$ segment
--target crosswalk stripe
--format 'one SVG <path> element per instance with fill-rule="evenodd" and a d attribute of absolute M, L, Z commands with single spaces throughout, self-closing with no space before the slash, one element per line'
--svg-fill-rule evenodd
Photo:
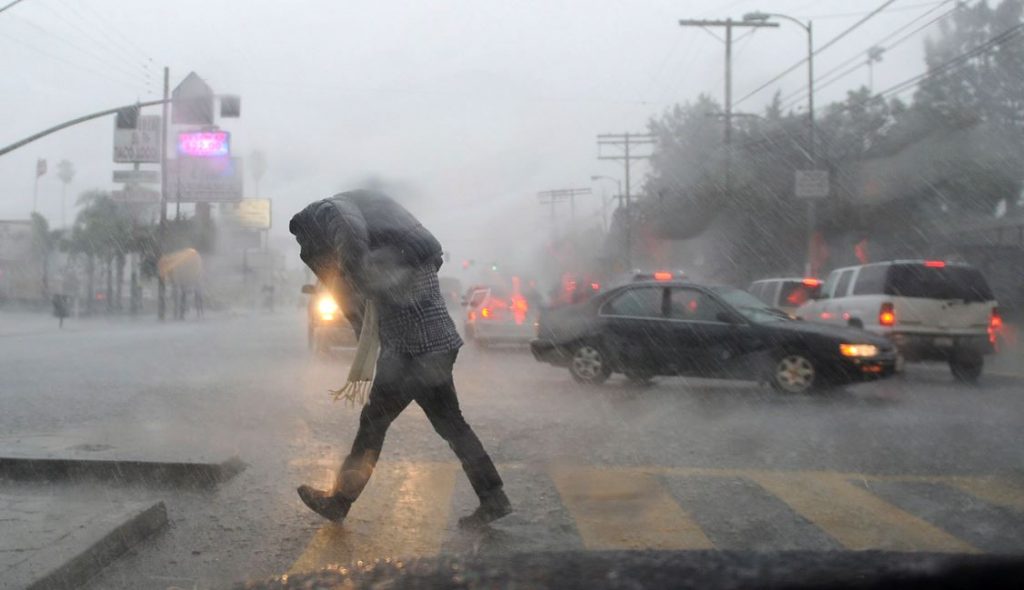
<path fill-rule="evenodd" d="M 428 556 L 439 553 L 450 510 L 450 502 L 458 466 L 450 463 L 407 463 L 388 471 L 379 468 L 359 501 L 355 503 L 343 524 L 327 523 L 317 531 L 303 552 L 291 567 L 289 573 L 309 571 L 335 564 L 344 565 L 386 557 L 407 555 Z"/>
<path fill-rule="evenodd" d="M 549 472 L 564 503 L 572 515 L 585 547 L 594 550 L 619 549 L 713 549 L 713 544 L 701 529 L 673 499 L 663 485 L 653 476 L 638 470 L 620 469 L 565 467 L 551 467 Z"/>
<path fill-rule="evenodd" d="M 947 483 L 969 494 L 989 503 L 1007 507 L 1024 513 L 1024 487 L 1012 484 L 1004 480 L 998 480 L 990 478 L 953 478 Z"/>
<path fill-rule="evenodd" d="M 873 550 L 955 552 L 976 553 L 977 549 L 927 522 L 900 509 L 837 475 L 764 473 L 748 473 L 751 479 L 779 498 L 850 550 Z"/>

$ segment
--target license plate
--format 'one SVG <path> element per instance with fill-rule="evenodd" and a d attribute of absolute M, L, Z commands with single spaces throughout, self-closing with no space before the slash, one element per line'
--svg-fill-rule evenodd
<path fill-rule="evenodd" d="M 933 341 L 933 345 L 940 348 L 951 348 L 954 342 L 952 337 L 936 337 Z"/>

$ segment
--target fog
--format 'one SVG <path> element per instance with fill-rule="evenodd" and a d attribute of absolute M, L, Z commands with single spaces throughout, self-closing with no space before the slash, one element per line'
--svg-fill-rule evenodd
<path fill-rule="evenodd" d="M 622 2 L 431 3 L 387 2 L 350 6 L 329 2 L 269 3 L 143 2 L 128 9 L 119 1 L 29 1 L 3 14 L 0 43 L 6 57 L 0 104 L 5 116 L 3 144 L 73 116 L 160 96 L 161 66 L 170 66 L 173 86 L 190 70 L 199 73 L 216 91 L 242 95 L 243 117 L 231 124 L 237 154 L 265 150 L 270 165 L 259 196 L 274 198 L 274 236 L 285 236 L 286 219 L 306 202 L 355 186 L 371 174 L 391 178 L 415 188 L 425 201 L 414 208 L 459 258 L 488 257 L 547 221 L 547 210 L 535 204 L 537 191 L 590 185 L 591 174 L 621 176 L 620 166 L 595 160 L 597 133 L 644 131 L 648 119 L 674 104 L 703 94 L 722 96 L 723 47 L 709 32 L 677 26 L 678 18 L 741 18 L 745 12 L 764 8 L 763 2 Z M 0 159 L 0 218 L 22 218 L 29 211 L 34 158 L 71 159 L 80 171 L 68 191 L 109 187 L 110 122 L 103 119 L 56 134 Z M 796 27 L 785 25 L 738 40 L 735 49 L 735 96 L 740 97 L 804 54 L 804 37 Z M 870 9 L 863 2 L 779 0 L 770 9 L 799 17 L 814 17 L 818 39 L 829 39 Z M 895 6 L 819 57 L 820 72 L 860 52 L 865 39 L 879 37 L 924 10 Z M 920 69 L 921 42 L 910 42 L 887 54 L 874 73 L 880 88 Z M 56 220 L 61 185 L 51 174 L 40 181 L 40 212 Z M 759 112 L 775 88 L 759 94 L 736 108 Z M 801 69 L 780 81 L 777 88 L 790 92 L 805 81 Z M 847 83 L 823 91 L 820 102 L 843 96 Z M 595 199 L 580 204 L 581 210 L 600 211 Z M 864 71 L 848 83 L 866 82 Z"/>

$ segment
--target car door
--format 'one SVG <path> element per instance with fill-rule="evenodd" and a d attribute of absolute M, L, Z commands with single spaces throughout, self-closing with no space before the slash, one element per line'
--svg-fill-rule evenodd
<path fill-rule="evenodd" d="M 622 370 L 641 371 L 652 374 L 661 374 L 665 371 L 663 350 L 669 342 L 664 313 L 666 289 L 658 286 L 638 286 L 625 289 L 600 307 L 599 313 L 603 321 L 603 340 L 608 353 Z"/>
<path fill-rule="evenodd" d="M 667 314 L 671 330 L 671 355 L 680 374 L 707 377 L 723 377 L 733 373 L 736 363 L 741 355 L 742 344 L 740 331 L 741 327 L 725 319 L 734 315 L 723 305 L 707 292 L 690 287 L 671 287 L 669 297 Z"/>

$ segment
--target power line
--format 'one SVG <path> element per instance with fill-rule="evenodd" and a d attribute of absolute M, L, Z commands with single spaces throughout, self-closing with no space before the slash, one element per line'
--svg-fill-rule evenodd
<path fill-rule="evenodd" d="M 815 56 L 829 48 L 848 35 L 875 16 L 897 1 L 898 0 L 887 0 L 874 10 L 814 51 L 813 54 Z M 800 60 L 779 74 L 744 96 L 737 100 L 735 104 L 738 105 L 767 88 L 788 74 L 805 64 L 810 56 Z"/>
<path fill-rule="evenodd" d="M 800 18 L 808 19 L 819 20 L 831 19 L 848 18 L 862 16 L 869 13 L 862 11 L 860 12 L 834 13 L 824 14 L 804 15 Z M 948 0 L 934 0 L 930 2 L 921 3 L 893 8 L 889 10 L 890 13 L 901 12 L 906 12 L 922 8 L 944 4 Z"/>
<path fill-rule="evenodd" d="M 1 13 L 13 7 L 23 1 L 24 0 L 13 0 L 13 1 L 6 5 L 2 7 L 0 7 L 0 13 Z"/>
<path fill-rule="evenodd" d="M 16 43 L 28 49 L 45 56 L 57 60 L 78 70 L 86 71 L 116 83 L 131 87 L 137 90 L 138 84 L 137 80 L 128 81 L 111 76 L 109 72 L 105 72 L 94 68 L 70 61 L 58 55 L 50 53 L 14 37 L 0 32 L 0 36 Z"/>
<path fill-rule="evenodd" d="M 925 72 L 896 84 L 881 92 L 877 93 L 876 97 L 886 97 L 891 94 L 897 94 L 923 81 L 959 68 L 965 65 L 974 57 L 981 55 L 1002 44 L 1017 38 L 1024 28 L 1024 23 L 1020 23 L 1000 33 L 974 48 L 960 54 L 934 68 L 930 68 Z"/>
<path fill-rule="evenodd" d="M 84 20 L 84 16 L 78 11 L 77 6 L 80 6 L 86 10 L 92 15 L 94 22 L 110 31 L 123 42 L 122 46 L 137 54 L 149 62 L 153 62 L 153 60 L 143 49 L 126 37 L 118 27 L 113 26 L 93 9 L 91 7 L 88 2 L 74 3 L 69 5 L 63 0 L 56 0 L 63 5 L 69 8 Z M 148 69 L 148 65 L 144 64 L 144 68 Z"/>
<path fill-rule="evenodd" d="M 120 60 L 132 68 L 137 67 L 142 68 L 139 64 L 126 59 L 123 53 L 101 37 L 97 37 L 83 28 L 60 12 L 49 6 L 44 1 L 37 4 L 42 7 L 67 25 L 71 27 L 97 46 L 113 53 Z"/>
<path fill-rule="evenodd" d="M 944 5 L 955 0 L 945 0 L 933 8 L 918 16 L 874 43 L 872 47 L 880 46 L 885 51 L 889 51 L 901 45 L 911 39 L 921 31 L 946 18 L 956 12 L 960 7 L 956 6 L 921 25 L 888 45 L 882 44 L 903 32 Z M 815 94 L 857 70 L 867 65 L 863 53 L 858 53 L 839 64 L 815 79 Z M 783 109 L 789 108 L 801 100 L 807 86 L 805 85 L 799 89 L 789 94 L 782 99 Z M 832 77 L 837 71 L 857 61 L 855 66 L 842 71 L 839 75 Z"/>

